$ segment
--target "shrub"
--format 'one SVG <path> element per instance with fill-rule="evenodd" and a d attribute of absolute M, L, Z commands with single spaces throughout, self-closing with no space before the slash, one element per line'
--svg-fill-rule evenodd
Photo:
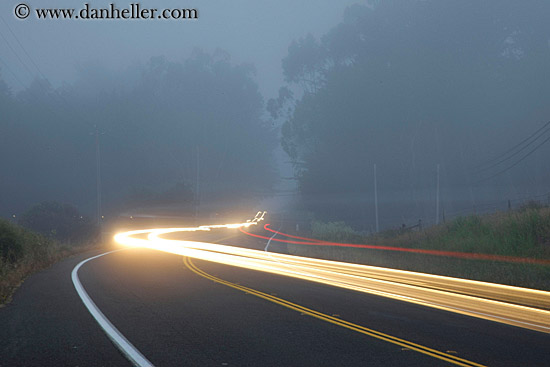
<path fill-rule="evenodd" d="M 335 242 L 361 242 L 362 238 L 361 234 L 357 232 L 343 222 L 329 222 L 325 223 L 317 221 L 313 221 L 312 224 L 312 233 L 315 238 L 326 241 Z"/>
<path fill-rule="evenodd" d="M 6 220 L 0 219 L 0 257 L 5 261 L 10 263 L 14 263 L 20 259 L 24 255 L 24 250 L 23 241 L 21 236 L 18 232 L 15 226 L 12 225 L 8 222 Z"/>
<path fill-rule="evenodd" d="M 534 200 L 530 200 L 524 204 L 520 206 L 519 210 L 522 211 L 535 210 L 539 210 L 545 207 L 541 202 Z"/>
<path fill-rule="evenodd" d="M 43 202 L 29 209 L 20 219 L 19 224 L 25 227 L 49 238 L 69 242 L 78 241 L 83 241 L 92 237 L 96 234 L 96 228 L 87 217 L 81 215 L 77 208 L 69 204 L 61 204 L 57 202 Z"/>

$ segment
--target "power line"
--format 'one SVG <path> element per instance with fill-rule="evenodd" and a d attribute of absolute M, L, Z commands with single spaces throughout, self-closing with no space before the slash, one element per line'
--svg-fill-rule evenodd
<path fill-rule="evenodd" d="M 504 162 L 511 159 L 519 154 L 530 146 L 547 133 L 550 129 L 547 129 L 539 135 L 529 143 L 524 146 L 519 150 L 514 153 L 508 157 L 506 157 L 495 163 L 485 168 L 476 171 L 476 173 L 480 173 L 488 170 L 499 165 Z"/>
<path fill-rule="evenodd" d="M 507 150 L 498 156 L 474 168 L 478 169 L 474 172 L 478 173 L 489 169 L 498 165 L 503 162 L 512 158 L 518 154 L 532 144 L 550 130 L 550 129 L 546 129 L 550 124 L 550 120 L 540 128 L 533 133 L 528 137 L 523 140 Z M 545 130 L 534 139 L 518 151 L 509 156 L 508 155 L 525 143 L 531 139 L 540 132 L 543 130 Z M 494 163 L 492 162 L 498 161 L 498 162 Z"/>
<path fill-rule="evenodd" d="M 550 141 L 550 137 L 548 137 L 542 142 L 533 149 L 530 151 L 519 160 L 510 166 L 502 170 L 491 176 L 478 181 L 476 182 L 478 183 L 486 181 L 491 179 L 511 169 L 516 166 L 525 159 L 535 152 L 536 150 L 547 142 Z"/>
<path fill-rule="evenodd" d="M 96 156 L 96 167 L 97 213 L 97 223 L 101 234 L 102 220 L 101 182 L 100 154 L 99 137 L 100 133 L 98 128 L 94 125 L 95 134 Z M 51 93 L 48 93 L 48 86 L 43 84 L 48 79 L 34 61 L 18 38 L 3 17 L 0 17 L 18 44 L 37 71 L 42 76 L 42 80 L 37 78 L 38 82 L 42 89 L 44 95 L 51 98 Z M 0 35 L 10 49 L 32 78 L 35 77 L 29 68 L 4 35 L 0 31 Z M 24 90 L 26 90 L 35 100 L 39 100 L 32 90 L 25 86 L 5 61 L 0 58 L 0 60 L 12 74 L 16 81 L 20 83 Z M 63 107 L 69 113 L 73 112 L 67 101 L 53 86 L 50 90 L 57 96 Z M 49 108 L 48 105 L 44 105 L 43 108 L 47 110 L 55 116 L 59 118 L 61 117 L 57 112 Z M 79 121 L 85 122 L 85 125 L 93 125 L 87 120 L 80 117 Z"/>
<path fill-rule="evenodd" d="M 44 92 L 48 90 L 47 86 L 43 85 L 43 81 L 48 81 L 48 79 L 41 70 L 25 48 L 4 18 L 0 14 L 0 18 L 21 48 L 27 57 L 44 80 L 37 79 Z M 29 68 L 9 42 L 4 35 L 0 31 L 0 35 L 21 64 L 33 79 L 35 77 Z M 66 111 L 74 115 L 75 113 L 68 107 L 69 103 L 67 101 L 56 89 L 52 87 L 51 90 L 57 97 Z M 38 100 L 37 96 L 21 82 L 21 80 L 15 76 L 15 74 L 9 67 L 5 61 L 3 61 L 4 64 L 17 81 L 22 85 L 23 89 L 28 91 L 34 98 Z M 95 126 L 92 122 L 87 120 L 84 116 L 80 115 L 77 120 L 83 122 L 90 127 Z M 59 115 L 48 108 L 47 109 L 59 118 Z M 44 94 L 51 98 L 51 93 L 46 93 Z"/>
<path fill-rule="evenodd" d="M 0 14 L 0 18 L 6 26 L 11 34 L 14 38 L 27 57 L 42 77 L 42 78 L 47 80 L 47 79 L 40 69 L 29 54 L 9 25 L 1 15 Z"/>
<path fill-rule="evenodd" d="M 5 42 L 8 47 L 14 54 L 19 61 L 32 78 L 34 76 L 28 67 L 19 56 L 12 46 L 11 45 L 5 36 L 0 31 L 0 36 Z"/>
<path fill-rule="evenodd" d="M 25 87 L 24 83 L 17 77 L 17 76 L 5 61 L 0 57 L 0 62 L 2 62 L 2 63 L 14 78 L 24 89 Z"/>
<path fill-rule="evenodd" d="M 6 68 L 14 78 L 23 88 L 27 90 L 27 91 L 31 96 L 37 100 L 39 100 L 38 96 L 31 90 L 26 88 L 25 84 L 21 81 L 18 77 L 9 66 L 1 57 L 0 61 Z M 58 113 L 46 106 L 42 106 L 55 117 L 61 117 Z"/>

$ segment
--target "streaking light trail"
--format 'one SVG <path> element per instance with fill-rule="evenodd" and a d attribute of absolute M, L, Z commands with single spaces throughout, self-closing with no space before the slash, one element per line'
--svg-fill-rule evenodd
<path fill-rule="evenodd" d="M 223 228 L 241 229 L 255 225 L 264 220 L 265 212 L 258 212 L 254 219 L 241 223 L 218 225 L 209 225 L 187 228 L 160 228 L 133 231 L 117 234 L 114 239 L 124 246 L 147 248 L 208 261 L 310 281 L 376 295 L 517 326 L 550 334 L 550 292 L 477 281 L 363 265 L 301 257 L 204 242 L 170 239 L 162 238 L 166 235 L 181 232 L 207 231 Z"/>
<path fill-rule="evenodd" d="M 265 239 L 270 239 L 274 241 L 286 243 L 302 245 L 325 246 L 346 247 L 361 248 L 379 250 L 403 252 L 416 253 L 439 256 L 478 260 L 487 260 L 517 263 L 528 263 L 544 265 L 550 265 L 550 260 L 501 255 L 478 253 L 436 250 L 377 245 L 359 244 L 332 242 L 319 240 L 310 238 L 291 235 L 269 228 L 269 224 L 264 224 L 264 230 L 289 238 L 298 239 L 301 241 L 291 240 L 277 239 L 248 232 L 241 227 L 239 228 L 241 232 L 253 237 Z"/>

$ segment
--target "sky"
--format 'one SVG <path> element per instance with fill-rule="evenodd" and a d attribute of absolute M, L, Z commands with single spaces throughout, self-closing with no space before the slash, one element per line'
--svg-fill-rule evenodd
<path fill-rule="evenodd" d="M 197 20 L 41 20 L 32 15 L 24 20 L 16 19 L 14 9 L 22 0 L 1 0 L 0 5 L 0 50 L 2 78 L 16 91 L 28 84 L 36 72 L 31 62 L 36 64 L 55 87 L 73 81 L 78 69 L 98 64 L 116 71 L 131 67 L 137 63 L 146 63 L 150 57 L 163 55 L 174 61 L 180 61 L 186 58 L 196 46 L 210 52 L 219 48 L 229 52 L 234 63 L 254 63 L 257 72 L 256 77 L 262 94 L 266 100 L 275 96 L 283 81 L 281 62 L 291 42 L 310 33 L 318 37 L 340 22 L 345 8 L 358 0 L 280 0 L 271 2 L 248 0 L 205 0 L 201 1 L 161 0 L 139 2 L 143 8 L 196 8 L 200 14 Z M 95 7 L 106 7 L 112 1 L 70 0 L 28 0 L 24 3 L 31 8 L 82 8 L 86 2 Z M 137 1 L 121 0 L 113 2 L 119 8 L 124 8 Z M 32 62 L 27 58 L 25 51 L 30 55 Z M 30 72 L 22 64 L 26 64 Z"/>

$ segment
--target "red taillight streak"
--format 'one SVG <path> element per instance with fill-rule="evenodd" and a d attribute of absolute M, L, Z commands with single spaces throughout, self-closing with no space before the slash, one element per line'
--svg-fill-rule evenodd
<path fill-rule="evenodd" d="M 287 234 L 268 228 L 269 224 L 265 224 L 264 229 L 283 236 L 291 238 L 301 239 L 310 242 L 277 239 L 255 234 L 248 232 L 241 227 L 238 229 L 242 232 L 253 237 L 286 243 L 305 245 L 330 246 L 345 247 L 373 249 L 380 250 L 404 252 L 426 254 L 431 255 L 470 259 L 488 260 L 509 262 L 522 263 L 530 263 L 546 265 L 550 265 L 550 260 L 516 257 L 511 256 L 476 253 L 468 253 L 452 251 L 432 250 L 425 249 L 405 248 L 389 246 L 384 246 L 360 244 L 354 244 L 330 242 L 303 237 L 295 236 Z"/>
<path fill-rule="evenodd" d="M 315 239 L 297 236 L 292 235 L 283 233 L 272 229 L 267 227 L 271 224 L 265 224 L 264 227 L 264 229 L 273 233 L 279 234 L 284 236 L 286 237 L 304 240 L 306 241 L 310 241 L 316 243 L 323 243 L 324 241 L 319 240 Z"/>

